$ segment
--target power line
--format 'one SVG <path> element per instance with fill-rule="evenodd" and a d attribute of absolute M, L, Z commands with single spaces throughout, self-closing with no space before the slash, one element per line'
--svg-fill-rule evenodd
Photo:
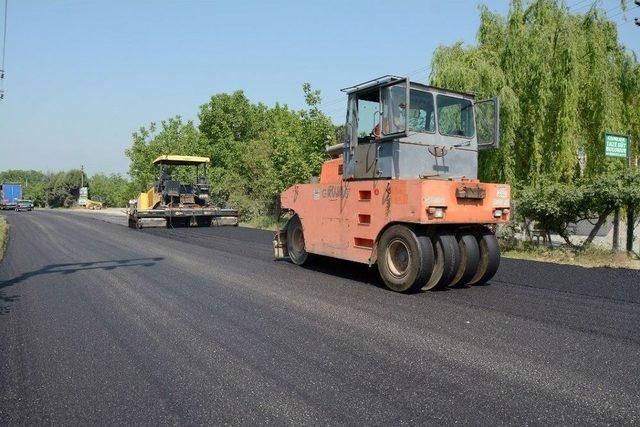
<path fill-rule="evenodd" d="M 617 9 L 622 8 L 623 7 L 619 4 L 617 5 L 612 8 L 605 11 L 605 15 L 606 13 L 607 15 L 611 12 Z M 625 10 L 623 9 L 622 9 L 623 11 Z"/>
<path fill-rule="evenodd" d="M 3 37 L 2 46 L 2 59 L 0 67 L 0 100 L 4 99 L 4 93 L 3 86 L 4 88 L 5 67 L 6 45 L 7 23 L 8 0 L 5 0 L 4 15 Z"/>
<path fill-rule="evenodd" d="M 640 7 L 640 0 L 636 0 L 633 2 L 637 5 L 629 7 L 625 10 L 625 9 L 620 10 L 619 12 L 612 15 L 608 17 L 608 12 L 616 9 L 620 7 L 620 6 L 607 10 L 603 15 L 606 19 L 612 22 L 618 26 L 628 24 L 629 22 L 633 22 L 633 20 L 629 21 L 626 16 L 622 16 L 622 22 L 619 22 L 616 18 L 628 12 L 631 13 Z"/>
<path fill-rule="evenodd" d="M 425 71 L 429 70 L 430 66 L 428 65 L 423 67 L 422 67 L 412 71 L 406 74 L 407 77 L 410 77 L 423 71 Z"/>
<path fill-rule="evenodd" d="M 581 4 L 586 3 L 594 0 L 580 0 L 575 3 L 571 5 L 568 5 L 568 6 L 570 9 L 578 6 Z"/>
<path fill-rule="evenodd" d="M 580 11 L 586 7 L 590 9 L 591 8 L 595 6 L 597 2 L 597 0 L 587 0 L 583 1 L 580 1 L 571 6 L 568 6 L 569 10 L 574 13 L 576 13 Z"/>
<path fill-rule="evenodd" d="M 4 17 L 3 38 L 2 59 L 2 70 L 4 70 L 5 62 L 6 43 L 7 27 L 7 18 L 8 4 L 8 0 L 5 0 Z"/>
<path fill-rule="evenodd" d="M 586 6 L 590 6 L 596 1 L 594 0 L 583 0 L 567 6 L 570 10 L 575 9 L 573 10 L 578 10 L 583 8 Z"/>
<path fill-rule="evenodd" d="M 628 11 L 637 9 L 640 5 L 637 5 L 631 8 L 626 10 L 622 9 L 621 11 L 616 14 L 613 15 L 609 17 L 606 17 L 611 20 L 616 17 L 619 16 Z"/>
<path fill-rule="evenodd" d="M 590 3 L 579 5 L 585 2 L 578 2 L 573 5 L 569 6 L 568 7 L 571 12 L 578 13 L 582 9 L 586 7 L 591 8 L 600 5 L 599 9 L 603 10 L 606 15 L 618 9 L 622 9 L 621 12 L 614 16 L 619 16 L 619 14 L 624 13 L 628 8 L 625 10 L 624 5 L 620 4 L 620 0 L 616 0 L 616 5 L 609 9 L 604 10 L 604 4 L 603 4 L 597 0 L 585 0 Z M 636 5 L 640 5 L 638 2 L 634 1 Z"/>
<path fill-rule="evenodd" d="M 322 103 L 317 107 L 321 108 L 325 108 L 329 106 L 334 105 L 338 103 L 343 101 L 345 99 L 342 97 L 334 99 L 333 100 Z"/>

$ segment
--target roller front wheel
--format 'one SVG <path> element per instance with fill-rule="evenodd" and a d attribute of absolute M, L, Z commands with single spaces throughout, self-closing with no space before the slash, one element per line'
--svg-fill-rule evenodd
<path fill-rule="evenodd" d="M 309 255 L 306 250 L 305 245 L 304 234 L 301 222 L 299 216 L 295 214 L 289 221 L 287 225 L 287 238 L 286 240 L 289 257 L 293 263 L 300 265 L 304 264 L 308 259 Z"/>

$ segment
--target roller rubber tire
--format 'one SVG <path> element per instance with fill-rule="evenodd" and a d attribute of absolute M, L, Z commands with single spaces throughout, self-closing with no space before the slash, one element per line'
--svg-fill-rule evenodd
<path fill-rule="evenodd" d="M 287 239 L 286 241 L 289 257 L 294 264 L 303 265 L 308 259 L 309 255 L 305 248 L 303 231 L 301 222 L 298 215 L 294 215 L 288 222 L 287 227 Z"/>
<path fill-rule="evenodd" d="M 457 273 L 460 261 L 459 248 L 455 235 L 448 231 L 444 230 L 440 230 L 431 237 L 434 251 L 435 261 L 432 275 L 425 283 L 422 290 L 434 290 L 446 288 L 452 281 Z"/>
<path fill-rule="evenodd" d="M 455 287 L 461 287 L 467 285 L 475 275 L 480 261 L 480 251 L 478 243 L 475 236 L 469 233 L 459 233 L 457 238 L 459 249 L 460 261 L 458 269 L 456 274 L 449 285 Z"/>
<path fill-rule="evenodd" d="M 410 293 L 419 291 L 430 275 L 433 268 L 434 257 L 432 243 L 426 235 L 417 234 L 409 227 L 402 225 L 395 225 L 388 228 L 383 234 L 378 243 L 377 265 L 380 275 L 387 287 L 391 290 L 398 292 Z"/>
<path fill-rule="evenodd" d="M 471 285 L 480 285 L 489 281 L 496 273 L 499 267 L 501 255 L 497 239 L 489 230 L 484 230 L 476 236 L 480 252 L 480 261 L 476 273 L 469 283 Z"/>

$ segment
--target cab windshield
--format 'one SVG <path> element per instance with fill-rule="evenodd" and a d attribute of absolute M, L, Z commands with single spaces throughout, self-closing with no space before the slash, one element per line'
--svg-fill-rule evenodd
<path fill-rule="evenodd" d="M 364 142 L 401 134 L 406 131 L 422 133 L 436 133 L 436 127 L 441 135 L 471 138 L 475 135 L 475 123 L 473 103 L 468 99 L 429 92 L 415 88 L 409 90 L 409 102 L 407 102 L 406 83 L 402 82 L 382 87 L 379 91 L 375 88 L 358 94 L 349 117 L 357 116 L 357 133 L 358 139 Z"/>
<path fill-rule="evenodd" d="M 384 134 L 393 134 L 405 131 L 405 116 L 408 130 L 419 132 L 426 132 L 431 133 L 435 132 L 436 124 L 436 118 L 433 94 L 415 89 L 410 89 L 410 94 L 409 111 L 406 111 L 406 86 L 403 84 L 397 84 L 382 89 L 382 105 L 383 109 L 382 116 L 382 130 Z"/>
<path fill-rule="evenodd" d="M 410 90 L 409 110 L 405 111 L 406 105 L 404 101 L 405 89 L 404 85 L 399 84 L 382 89 L 382 133 L 386 135 L 404 131 L 406 117 L 408 131 L 427 133 L 435 133 L 437 120 L 440 133 L 447 136 L 473 137 L 475 132 L 473 109 L 473 105 L 470 100 L 443 95 L 437 95 L 437 119 L 434 98 L 432 93 L 414 89 Z"/>
<path fill-rule="evenodd" d="M 436 123 L 433 94 L 413 89 L 410 92 L 410 100 L 408 116 L 408 126 L 409 130 L 419 132 L 426 132 L 431 133 L 435 132 Z"/>

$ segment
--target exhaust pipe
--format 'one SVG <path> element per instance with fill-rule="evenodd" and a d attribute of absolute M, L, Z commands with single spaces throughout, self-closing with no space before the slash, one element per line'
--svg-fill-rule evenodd
<path fill-rule="evenodd" d="M 326 146 L 326 151 L 328 155 L 332 158 L 336 158 L 343 154 L 344 144 L 340 143 L 341 144 L 330 145 L 332 146 Z"/>

